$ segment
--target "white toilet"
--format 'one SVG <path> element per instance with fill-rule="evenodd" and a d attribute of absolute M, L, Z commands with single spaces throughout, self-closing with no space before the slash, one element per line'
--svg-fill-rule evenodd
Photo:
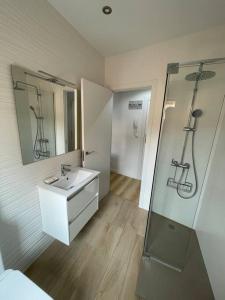
<path fill-rule="evenodd" d="M 48 295 L 34 283 L 21 272 L 17 270 L 10 270 L 12 269 L 4 271 L 0 274 L 0 299 L 9 300 L 54 300 Z"/>

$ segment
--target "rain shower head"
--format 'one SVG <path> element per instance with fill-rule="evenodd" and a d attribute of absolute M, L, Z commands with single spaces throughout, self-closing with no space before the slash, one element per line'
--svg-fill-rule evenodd
<path fill-rule="evenodd" d="M 34 108 L 32 105 L 29 106 L 30 108 L 33 112 L 37 120 L 38 118 L 38 117 Z"/>
<path fill-rule="evenodd" d="M 185 76 L 185 79 L 188 81 L 205 80 L 212 78 L 216 75 L 216 72 L 212 71 L 202 71 L 200 72 L 194 72 L 189 74 Z"/>

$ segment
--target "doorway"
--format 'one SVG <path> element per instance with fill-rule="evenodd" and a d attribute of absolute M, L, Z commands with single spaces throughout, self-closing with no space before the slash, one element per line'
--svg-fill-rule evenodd
<path fill-rule="evenodd" d="M 111 163 L 111 192 L 126 199 L 133 201 L 139 207 L 139 199 L 141 184 L 144 153 L 146 137 L 146 126 L 149 112 L 151 93 L 150 87 L 144 89 L 140 89 L 129 91 L 122 91 L 114 93 L 113 100 L 112 129 Z"/>

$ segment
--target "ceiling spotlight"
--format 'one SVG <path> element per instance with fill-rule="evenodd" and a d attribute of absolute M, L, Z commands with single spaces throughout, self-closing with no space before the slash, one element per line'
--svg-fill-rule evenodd
<path fill-rule="evenodd" d="M 112 12 L 112 8 L 109 6 L 104 6 L 102 9 L 103 13 L 106 15 L 110 15 Z"/>

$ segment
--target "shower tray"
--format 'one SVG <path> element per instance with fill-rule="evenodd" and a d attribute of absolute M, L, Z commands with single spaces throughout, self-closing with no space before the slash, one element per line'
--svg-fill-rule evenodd
<path fill-rule="evenodd" d="M 194 230 L 156 213 L 152 212 L 151 217 L 151 225 L 146 238 L 147 239 L 146 244 L 145 254 L 151 258 L 171 268 L 180 272 L 183 270 L 185 265 L 188 258 L 188 254 L 191 240 L 194 233 Z"/>

